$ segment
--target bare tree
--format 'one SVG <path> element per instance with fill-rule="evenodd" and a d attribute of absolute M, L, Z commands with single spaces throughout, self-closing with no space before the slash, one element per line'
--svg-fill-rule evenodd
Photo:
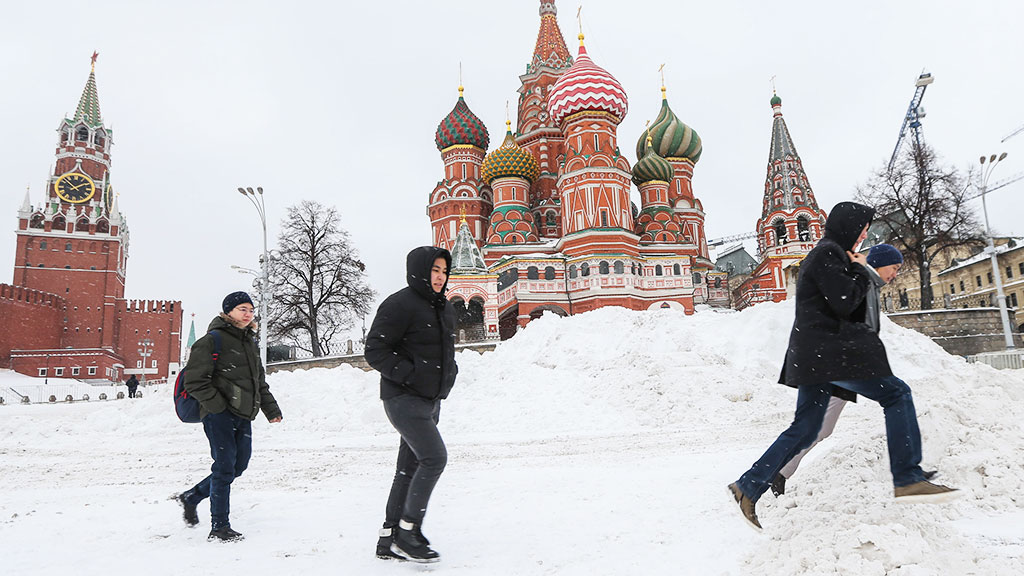
<path fill-rule="evenodd" d="M 984 244 L 980 224 L 974 212 L 967 206 L 968 194 L 972 173 L 963 174 L 954 167 L 942 167 L 933 149 L 925 144 L 915 145 L 898 160 L 891 171 L 882 169 L 873 174 L 866 184 L 857 187 L 857 200 L 876 208 L 876 220 L 885 224 L 890 232 L 887 241 L 901 248 L 908 266 L 917 268 L 920 287 L 921 309 L 931 309 L 933 304 L 930 264 L 940 252 L 956 247 L 979 248 Z"/>
<path fill-rule="evenodd" d="M 270 337 L 292 344 L 316 357 L 328 354 L 334 349 L 334 340 L 358 318 L 369 313 L 375 294 L 366 282 L 365 267 L 351 243 L 347 232 L 340 228 L 339 217 L 335 207 L 326 207 L 316 201 L 303 201 L 288 208 L 278 239 L 277 253 L 271 258 L 270 272 L 271 296 L 268 307 Z"/>

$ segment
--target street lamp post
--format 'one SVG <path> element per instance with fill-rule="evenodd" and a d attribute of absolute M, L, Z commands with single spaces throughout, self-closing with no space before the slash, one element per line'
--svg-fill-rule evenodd
<path fill-rule="evenodd" d="M 988 158 L 981 156 L 980 161 L 982 166 L 981 195 L 986 227 L 986 234 L 988 238 L 988 246 L 986 250 L 989 254 L 994 278 L 996 283 L 998 304 L 1003 328 L 1006 349 L 1011 350 L 1015 348 L 1011 329 L 1003 286 L 993 239 L 989 225 L 985 196 L 989 179 L 996 165 L 1006 158 L 1008 153 L 1004 152 L 999 155 L 993 154 Z M 984 165 L 988 160 L 988 167 Z"/>
<path fill-rule="evenodd" d="M 139 341 L 138 344 L 139 345 L 138 352 L 142 360 L 142 382 L 146 381 L 146 371 L 148 359 L 153 353 L 152 349 L 153 341 L 147 338 Z"/>
<path fill-rule="evenodd" d="M 255 192 L 251 186 L 246 188 L 239 187 L 238 191 L 250 201 L 256 208 L 261 221 L 263 237 L 263 252 L 261 258 L 260 313 L 259 329 L 260 333 L 260 355 L 262 364 L 266 368 L 267 360 L 267 299 L 269 268 L 269 259 L 267 245 L 267 232 L 265 206 L 262 187 L 257 187 Z"/>

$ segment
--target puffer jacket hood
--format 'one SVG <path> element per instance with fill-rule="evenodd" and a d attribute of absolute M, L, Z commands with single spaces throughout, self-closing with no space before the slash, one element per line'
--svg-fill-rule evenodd
<path fill-rule="evenodd" d="M 833 240 L 842 248 L 847 251 L 852 251 L 857 242 L 864 227 L 872 221 L 875 210 L 868 206 L 852 202 L 840 202 L 834 206 L 828 216 L 825 226 L 825 237 Z"/>
<path fill-rule="evenodd" d="M 424 246 L 413 249 L 407 256 L 407 283 L 414 291 L 436 307 L 443 308 L 446 301 L 445 294 L 448 280 L 447 276 L 440 294 L 435 293 L 431 285 L 431 269 L 435 260 L 440 257 L 444 258 L 450 274 L 452 258 L 450 252 L 443 248 L 432 246 Z"/>

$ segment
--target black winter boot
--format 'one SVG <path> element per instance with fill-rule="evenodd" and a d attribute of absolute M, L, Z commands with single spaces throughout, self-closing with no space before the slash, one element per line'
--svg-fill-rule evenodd
<path fill-rule="evenodd" d="M 189 502 L 189 498 L 191 495 L 191 491 L 187 491 L 176 496 L 175 498 L 183 508 L 183 518 L 187 526 L 192 527 L 196 526 L 199 522 L 197 511 L 197 506 Z"/>
<path fill-rule="evenodd" d="M 777 473 L 771 483 L 770 487 L 772 492 L 775 497 L 779 497 L 781 495 L 785 493 L 786 478 L 779 473 Z"/>
<path fill-rule="evenodd" d="M 419 563 L 431 563 L 440 561 L 440 555 L 429 547 L 429 543 L 422 534 L 420 525 L 401 520 L 396 530 L 392 531 L 394 535 L 391 551 L 405 559 Z"/>
<path fill-rule="evenodd" d="M 393 536 L 395 529 L 394 525 L 386 523 L 379 531 L 379 538 L 376 547 L 376 557 L 385 560 L 396 559 L 405 561 L 404 557 L 399 555 L 392 551 Z"/>
<path fill-rule="evenodd" d="M 211 531 L 208 537 L 208 541 L 233 542 L 243 540 L 244 536 L 240 533 L 232 529 L 229 524 Z"/>

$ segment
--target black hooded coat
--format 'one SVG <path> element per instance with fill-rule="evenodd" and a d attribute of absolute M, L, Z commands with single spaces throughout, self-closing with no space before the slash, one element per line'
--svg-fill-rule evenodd
<path fill-rule="evenodd" d="M 381 373 L 380 390 L 381 400 L 409 393 L 431 399 L 447 398 L 459 369 L 454 361 L 456 320 L 454 308 L 444 295 L 448 278 L 440 294 L 434 292 L 430 283 L 431 269 L 436 258 L 444 258 L 450 271 L 452 254 L 442 248 L 426 246 L 414 249 L 407 256 L 407 287 L 389 296 L 380 306 L 367 334 L 364 354 L 368 364 Z"/>
<path fill-rule="evenodd" d="M 827 382 L 888 376 L 892 374 L 884 346 L 877 333 L 865 323 L 866 297 L 871 287 L 870 273 L 865 267 L 851 261 L 846 252 L 852 251 L 864 226 L 870 222 L 874 214 L 873 208 L 851 202 L 843 202 L 835 205 L 826 222 L 824 237 L 801 263 L 795 297 L 795 317 L 780 382 L 793 387 L 821 384 Z M 857 395 L 835 387 L 832 394 L 853 401 Z"/>

